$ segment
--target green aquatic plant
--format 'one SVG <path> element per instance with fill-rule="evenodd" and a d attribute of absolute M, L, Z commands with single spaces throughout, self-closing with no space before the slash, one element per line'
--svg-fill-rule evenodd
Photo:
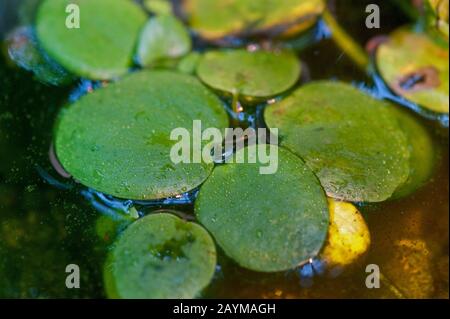
<path fill-rule="evenodd" d="M 244 50 L 228 50 L 224 51 L 209 51 L 200 59 L 197 69 L 197 74 L 204 83 L 213 88 L 229 95 L 248 100 L 264 100 L 280 94 L 293 87 L 299 79 L 301 70 L 300 62 L 296 56 L 289 52 L 272 52 L 259 50 L 255 52 L 251 52 Z"/>
<path fill-rule="evenodd" d="M 170 154 L 174 141 L 170 140 L 172 130 L 179 127 L 192 128 L 192 120 L 201 120 L 206 127 L 225 128 L 228 124 L 228 119 L 219 99 L 211 93 L 196 79 L 190 76 L 168 71 L 142 71 L 130 75 L 118 82 L 96 91 L 82 98 L 74 104 L 63 109 L 55 133 L 55 147 L 57 156 L 65 169 L 77 180 L 83 184 L 96 190 L 122 198 L 147 200 L 170 197 L 196 188 L 208 177 L 213 168 L 213 163 L 180 163 L 176 165 L 172 162 Z"/>
<path fill-rule="evenodd" d="M 408 142 L 395 117 L 389 110 L 391 106 L 387 103 L 377 100 L 349 85 L 339 82 L 320 81 L 307 84 L 285 99 L 266 108 L 264 116 L 267 124 L 270 128 L 278 128 L 281 144 L 300 156 L 319 178 L 329 197 L 350 201 L 361 202 L 379 202 L 390 198 L 396 189 L 407 180 L 409 172 L 409 155 Z"/>
<path fill-rule="evenodd" d="M 284 149 L 274 145 L 258 144 L 239 150 L 234 156 L 234 160 L 230 163 L 217 167 L 202 187 L 195 205 L 195 212 L 200 223 L 206 227 L 227 255 L 241 266 L 257 271 L 266 272 L 282 271 L 294 268 L 317 254 L 322 246 L 327 234 L 329 217 L 327 202 L 324 192 L 317 178 L 301 159 Z M 252 154 L 278 151 L 278 169 L 275 174 L 261 175 L 259 171 L 260 163 Z M 247 163 L 236 163 L 236 158 L 250 153 Z"/>
<path fill-rule="evenodd" d="M 217 40 L 224 37 L 234 36 L 239 37 L 253 36 L 264 33 L 272 35 L 293 35 L 311 26 L 322 12 L 324 8 L 324 1 L 320 0 L 269 0 L 265 1 L 255 0 L 231 0 L 227 1 L 205 0 L 186 0 L 182 2 L 182 9 L 187 18 L 188 23 L 194 31 L 204 38 L 210 40 Z"/>
<path fill-rule="evenodd" d="M 173 10 L 171 2 L 171 0 L 144 0 L 143 2 L 143 6 L 149 11 L 155 14 L 160 15 L 164 14 L 164 15 L 168 14 L 172 14 Z"/>
<path fill-rule="evenodd" d="M 180 60 L 177 66 L 177 70 L 180 72 L 193 75 L 195 74 L 198 64 L 201 58 L 201 54 L 197 52 L 191 52 Z"/>
<path fill-rule="evenodd" d="M 449 0 L 426 0 L 425 5 L 429 27 L 433 31 L 438 31 L 448 42 L 449 36 Z"/>
<path fill-rule="evenodd" d="M 376 52 L 376 62 L 378 70 L 385 81 L 394 92 L 403 97 L 429 110 L 439 113 L 449 113 L 449 83 L 448 44 L 439 44 L 433 41 L 427 34 L 415 32 L 407 28 L 402 28 L 395 31 L 390 35 L 388 40 L 380 45 Z"/>
<path fill-rule="evenodd" d="M 166 213 L 159 213 L 147 216 L 130 225 L 121 235 L 115 243 L 113 248 L 104 267 L 104 278 L 107 295 L 111 298 L 170 298 L 174 299 L 185 298 L 194 298 L 208 285 L 214 274 L 216 263 L 216 251 L 214 243 L 207 231 L 197 224 L 185 221 L 173 215 Z"/>
<path fill-rule="evenodd" d="M 400 126 L 407 138 L 410 152 L 409 166 L 410 170 L 408 178 L 394 193 L 392 197 L 397 198 L 405 197 L 411 194 L 424 185 L 430 180 L 436 168 L 436 164 L 438 160 L 438 155 L 436 150 L 436 146 L 431 137 L 429 130 L 422 124 L 411 114 L 409 112 L 398 107 L 396 107 L 391 109 L 397 118 Z"/>
<path fill-rule="evenodd" d="M 78 0 L 75 4 L 79 7 L 80 17 L 80 28 L 70 28 L 65 24 L 69 17 L 66 8 L 73 1 L 65 0 L 45 0 L 39 7 L 36 19 L 36 25 L 38 40 L 48 54 L 65 68 L 78 76 L 99 80 L 111 79 L 126 74 L 131 66 L 135 47 L 139 36 L 139 32 L 145 23 L 147 17 L 142 9 L 131 1 L 113 0 Z"/>
<path fill-rule="evenodd" d="M 150 66 L 155 63 L 162 60 L 179 58 L 187 54 L 191 49 L 192 45 L 189 33 L 185 26 L 178 19 L 171 15 L 162 15 L 151 18 L 144 27 L 141 33 L 137 50 L 137 55 L 138 61 L 141 66 Z"/>

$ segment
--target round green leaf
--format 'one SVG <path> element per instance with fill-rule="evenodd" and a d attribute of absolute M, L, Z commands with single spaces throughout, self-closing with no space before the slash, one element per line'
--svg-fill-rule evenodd
<path fill-rule="evenodd" d="M 272 31 L 272 33 L 278 34 L 298 32 L 312 25 L 324 9 L 324 1 L 320 0 L 229 0 L 225 1 L 209 0 L 183 0 L 182 5 L 190 26 L 204 38 L 213 40 L 232 35 L 242 36 L 251 35 Z"/>
<path fill-rule="evenodd" d="M 444 44 L 437 44 L 424 33 L 416 33 L 404 28 L 394 31 L 390 36 L 389 40 L 381 44 L 377 50 L 376 55 L 376 61 L 378 69 L 381 75 L 392 90 L 399 95 L 425 108 L 438 113 L 449 113 L 449 64 L 448 43 Z"/>
<path fill-rule="evenodd" d="M 287 98 L 266 108 L 265 119 L 268 127 L 278 129 L 281 144 L 288 148 L 305 160 L 306 164 L 317 174 L 329 197 L 350 201 L 363 202 L 377 202 L 387 200 L 398 187 L 405 182 L 409 174 L 409 152 L 406 138 L 399 126 L 396 117 L 388 110 L 392 106 L 385 102 L 376 100 L 347 84 L 323 81 L 311 83 L 300 88 Z"/>
<path fill-rule="evenodd" d="M 66 171 L 83 184 L 99 191 L 122 198 L 148 200 L 168 197 L 188 191 L 200 185 L 209 175 L 213 167 L 213 163 L 179 163 L 175 165 L 171 159 L 170 152 L 176 141 L 171 141 L 170 136 L 173 129 L 184 128 L 192 135 L 193 120 L 201 120 L 204 127 L 225 128 L 228 124 L 228 118 L 219 99 L 208 90 L 196 79 L 188 75 L 165 71 L 141 71 L 128 76 L 122 80 L 85 96 L 74 104 L 63 110 L 56 131 L 55 147 L 57 156 Z M 191 156 L 202 150 L 192 149 Z"/>
<path fill-rule="evenodd" d="M 36 21 L 38 38 L 48 54 L 69 71 L 80 76 L 100 80 L 113 78 L 127 73 L 132 61 L 133 54 L 140 31 L 146 20 L 146 15 L 138 6 L 131 1 L 115 0 L 79 0 L 75 2 L 70 0 L 45 0 L 39 8 Z M 79 9 L 80 23 L 79 28 L 73 27 L 75 11 L 65 12 L 68 4 L 76 4 Z"/>
<path fill-rule="evenodd" d="M 236 152 L 234 159 L 247 154 L 251 155 L 250 159 L 244 163 L 230 163 L 217 167 L 202 187 L 195 205 L 195 211 L 199 220 L 211 233 L 225 253 L 243 267 L 262 272 L 282 271 L 294 268 L 318 253 L 326 237 L 329 217 L 326 197 L 317 179 L 308 167 L 298 157 L 286 150 L 273 145 L 253 145 Z M 256 159 L 255 152 L 267 152 L 267 154 L 278 154 L 278 170 L 273 174 L 260 174 L 260 165 L 267 166 Z"/>
<path fill-rule="evenodd" d="M 251 52 L 244 50 L 232 50 L 228 51 L 211 51 L 206 53 L 200 61 L 197 69 L 197 73 L 201 80 L 212 88 L 231 94 L 238 94 L 245 97 L 252 98 L 269 98 L 284 92 L 293 86 L 299 80 L 301 68 L 300 63 L 296 56 L 287 52 L 273 52 L 261 51 Z"/>
<path fill-rule="evenodd" d="M 188 74 L 194 74 L 196 71 L 199 62 L 201 58 L 201 57 L 200 53 L 196 52 L 191 52 L 180 60 L 177 66 L 177 70 L 180 72 Z"/>
<path fill-rule="evenodd" d="M 162 213 L 147 216 L 130 225 L 119 237 L 109 255 L 104 270 L 104 278 L 107 295 L 111 298 L 123 298 L 146 299 L 152 298 L 167 299 L 194 298 L 204 288 L 208 285 L 214 274 L 216 263 L 216 252 L 214 243 L 210 235 L 199 225 L 185 221 L 171 214 Z"/>
<path fill-rule="evenodd" d="M 187 54 L 191 50 L 192 42 L 188 31 L 182 23 L 176 18 L 170 15 L 162 15 L 150 19 L 144 28 L 141 34 L 138 47 L 138 59 L 141 66 L 149 66 L 158 61 L 158 60 L 178 58 Z"/>
<path fill-rule="evenodd" d="M 173 9 L 172 7 L 171 0 L 144 0 L 143 3 L 144 7 L 151 12 L 157 15 L 163 15 L 172 14 Z"/>
<path fill-rule="evenodd" d="M 410 157 L 410 171 L 409 176 L 405 183 L 400 186 L 395 192 L 392 197 L 397 198 L 405 197 L 411 194 L 429 181 L 433 174 L 436 167 L 437 154 L 435 146 L 431 136 L 427 129 L 413 116 L 406 111 L 398 108 L 392 108 L 393 111 L 398 119 L 400 126 L 407 138 L 409 143 Z"/>

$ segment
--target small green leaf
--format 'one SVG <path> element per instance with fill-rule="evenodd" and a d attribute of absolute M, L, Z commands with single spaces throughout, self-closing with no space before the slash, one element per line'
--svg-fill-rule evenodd
<path fill-rule="evenodd" d="M 390 35 L 389 40 L 381 44 L 377 50 L 376 55 L 376 59 L 377 67 L 382 77 L 393 91 L 399 95 L 429 110 L 439 113 L 449 113 L 449 64 L 448 43 L 440 45 L 434 42 L 430 37 L 423 33 L 412 32 L 406 28 L 401 28 Z"/>
<path fill-rule="evenodd" d="M 292 269 L 317 254 L 325 240 L 328 228 L 329 214 L 325 194 L 317 179 L 307 166 L 298 157 L 286 150 L 273 145 L 253 145 L 236 152 L 233 162 L 217 167 L 202 187 L 195 205 L 195 212 L 199 220 L 211 233 L 225 253 L 243 267 L 262 272 L 274 272 Z M 278 170 L 273 174 L 260 174 L 260 166 L 268 166 L 259 160 L 254 163 L 250 162 L 257 159 L 253 156 L 244 163 L 236 163 L 235 159 L 256 152 L 268 152 L 265 154 L 277 154 Z"/>
<path fill-rule="evenodd" d="M 201 57 L 200 53 L 196 52 L 191 52 L 179 61 L 177 68 L 180 72 L 193 75 L 196 71 L 199 62 L 201 58 Z"/>
<path fill-rule="evenodd" d="M 232 50 L 228 51 L 211 51 L 206 53 L 200 61 L 197 70 L 197 74 L 204 83 L 213 88 L 233 95 L 237 94 L 244 97 L 259 99 L 269 98 L 282 93 L 294 86 L 300 76 L 301 69 L 300 62 L 295 55 L 288 52 L 275 52 L 261 51 L 251 52 L 244 50 Z"/>
<path fill-rule="evenodd" d="M 107 295 L 111 298 L 122 298 L 145 299 L 151 298 L 164 299 L 188 299 L 196 297 L 210 282 L 214 274 L 216 263 L 216 252 L 214 242 L 208 233 L 199 225 L 185 221 L 171 214 L 161 213 L 146 216 L 130 225 L 121 235 L 115 243 L 104 268 L 104 278 Z"/>
<path fill-rule="evenodd" d="M 170 15 L 160 15 L 162 16 L 153 17 L 148 21 L 141 34 L 138 47 L 138 60 L 140 65 L 145 66 L 150 66 L 157 61 L 167 59 L 173 59 L 181 57 L 187 54 L 191 49 L 192 45 L 190 36 L 188 31 L 182 23 L 176 18 Z"/>
<path fill-rule="evenodd" d="M 79 0 L 75 2 L 70 0 L 45 0 L 39 7 L 36 22 L 38 39 L 48 54 L 69 71 L 80 76 L 100 80 L 115 78 L 127 73 L 132 63 L 133 54 L 140 31 L 146 20 L 146 16 L 143 10 L 131 1 L 115 0 Z M 79 7 L 80 21 L 79 28 L 69 28 L 66 24 L 67 20 L 71 21 L 73 12 L 66 12 L 66 6 L 74 3 Z"/>
<path fill-rule="evenodd" d="M 172 13 L 173 9 L 172 10 L 172 5 L 170 0 L 144 0 L 143 4 L 146 9 L 155 14 L 160 15 L 167 15 Z"/>
<path fill-rule="evenodd" d="M 182 2 L 183 10 L 187 17 L 191 27 L 203 37 L 207 39 L 214 40 L 228 36 L 240 36 L 255 35 L 267 32 L 278 35 L 289 34 L 296 33 L 305 29 L 313 24 L 324 9 L 324 1 L 320 0 L 230 0 L 225 1 L 209 0 L 186 0 Z"/>
<path fill-rule="evenodd" d="M 347 84 L 323 81 L 311 83 L 302 87 L 285 99 L 266 108 L 265 119 L 269 128 L 278 128 L 281 144 L 300 156 L 319 178 L 328 195 L 334 198 L 357 202 L 379 202 L 388 199 L 398 187 L 405 182 L 409 174 L 409 157 L 408 142 L 395 117 L 389 110 L 392 106 L 385 102 L 376 100 Z"/>
<path fill-rule="evenodd" d="M 56 130 L 55 147 L 57 156 L 65 169 L 77 180 L 89 187 L 120 198 L 147 200 L 170 197 L 193 189 L 201 184 L 209 175 L 213 167 L 213 163 L 182 163 L 174 164 L 171 159 L 171 149 L 177 142 L 170 139 L 171 131 L 177 128 L 185 128 L 192 137 L 193 120 L 201 120 L 204 127 L 212 127 L 223 129 L 228 125 L 228 118 L 219 99 L 211 93 L 195 78 L 187 75 L 165 71 L 142 71 L 130 75 L 119 81 L 85 96 L 62 111 Z M 191 146 L 191 159 L 195 151 L 200 152 Z"/>

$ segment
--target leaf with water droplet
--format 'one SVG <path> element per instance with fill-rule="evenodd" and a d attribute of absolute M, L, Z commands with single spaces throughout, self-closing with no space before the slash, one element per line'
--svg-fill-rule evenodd
<path fill-rule="evenodd" d="M 264 34 L 275 35 L 292 35 L 300 32 L 314 24 L 318 17 L 322 12 L 324 8 L 324 1 L 320 0 L 229 0 L 225 1 L 209 0 L 186 0 L 182 2 L 182 10 L 193 30 L 200 34 L 204 38 L 210 40 L 215 40 L 229 36 L 245 37 Z"/>
<path fill-rule="evenodd" d="M 143 29 L 139 41 L 137 53 L 139 64 L 143 66 L 150 66 L 157 62 L 162 60 L 179 58 L 187 54 L 191 49 L 192 45 L 190 36 L 188 31 L 182 23 L 182 22 L 173 16 L 169 15 L 160 15 L 162 16 L 153 17 L 149 20 Z"/>
<path fill-rule="evenodd" d="M 390 198 L 396 189 L 405 182 L 409 174 L 409 155 L 408 142 L 393 113 L 389 111 L 393 106 L 386 102 L 377 100 L 347 84 L 339 82 L 320 81 L 311 83 L 302 87 L 285 99 L 267 107 L 264 114 L 267 125 L 271 128 L 278 128 L 281 144 L 300 156 L 319 178 L 329 197 L 350 201 L 361 202 L 379 202 Z"/>
<path fill-rule="evenodd" d="M 259 51 L 251 52 L 244 50 L 228 50 L 226 51 L 211 51 L 206 53 L 201 59 L 197 68 L 197 74 L 202 81 L 209 86 L 217 90 L 251 100 L 253 99 L 260 100 L 266 99 L 280 94 L 293 87 L 298 80 L 300 76 L 301 69 L 300 62 L 296 56 L 289 52 L 279 52 Z"/>
<path fill-rule="evenodd" d="M 376 52 L 376 59 L 377 67 L 382 77 L 393 91 L 399 95 L 416 104 L 434 112 L 449 114 L 449 51 L 448 42 L 439 43 L 435 42 L 427 34 L 414 32 L 407 28 L 402 28 L 395 31 L 390 35 L 388 40 L 380 45 Z"/>
<path fill-rule="evenodd" d="M 75 4 L 79 7 L 80 15 L 80 28 L 69 28 L 66 24 L 66 20 L 70 17 L 66 10 L 66 6 L 74 1 L 62 0 L 45 0 L 39 7 L 36 20 L 37 35 L 42 46 L 51 57 L 72 73 L 86 78 L 102 80 L 114 78 L 126 74 L 132 63 L 132 59 L 139 33 L 146 20 L 146 15 L 140 7 L 131 1 L 113 0 L 77 0 Z"/>
<path fill-rule="evenodd" d="M 197 224 L 185 221 L 173 215 L 164 212 L 147 216 L 130 225 L 119 237 L 109 255 L 104 268 L 104 279 L 107 295 L 111 298 L 130 298 L 141 299 L 154 298 L 163 299 L 167 298 L 176 299 L 194 298 L 208 285 L 214 274 L 216 263 L 216 251 L 214 243 L 207 231 Z"/>
<path fill-rule="evenodd" d="M 287 150 L 273 145 L 252 145 L 237 152 L 232 163 L 216 167 L 210 177 L 201 188 L 195 206 L 195 212 L 199 220 L 211 233 L 225 253 L 243 267 L 257 271 L 266 272 L 282 271 L 294 268 L 318 253 L 326 237 L 329 217 L 326 197 L 318 180 L 302 160 Z M 273 174 L 260 174 L 260 166 L 268 166 L 259 160 L 252 164 L 249 159 L 244 163 L 236 163 L 236 158 L 249 155 L 254 159 L 255 152 L 266 152 L 278 161 L 278 170 Z"/>
<path fill-rule="evenodd" d="M 187 75 L 166 71 L 141 71 L 130 75 L 119 81 L 97 90 L 64 109 L 61 113 L 56 129 L 55 148 L 57 156 L 65 170 L 83 184 L 98 191 L 121 198 L 148 200 L 170 197 L 196 188 L 208 177 L 213 168 L 213 164 L 201 161 L 197 163 L 173 163 L 171 157 L 172 147 L 178 142 L 170 139 L 171 132 L 177 128 L 185 128 L 192 137 L 193 120 L 202 120 L 202 127 L 215 127 L 223 130 L 228 124 L 228 118 L 220 100 L 215 96 L 195 78 Z M 190 142 L 190 155 L 201 150 L 195 150 Z"/>

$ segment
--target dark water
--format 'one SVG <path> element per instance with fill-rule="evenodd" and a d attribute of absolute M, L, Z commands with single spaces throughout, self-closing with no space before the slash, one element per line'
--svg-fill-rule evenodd
<path fill-rule="evenodd" d="M 79 185 L 72 185 L 59 176 L 50 163 L 49 154 L 52 138 L 52 128 L 59 109 L 66 103 L 74 88 L 56 88 L 43 85 L 34 80 L 31 75 L 12 66 L 2 55 L 0 61 L 0 297 L 64 298 L 69 297 L 104 297 L 102 283 L 102 264 L 112 237 L 96 235 L 96 220 L 105 213 L 89 201 L 89 194 Z M 303 288 L 296 272 L 269 275 L 251 272 L 238 267 L 220 253 L 218 270 L 214 281 L 204 293 L 204 297 L 308 298 L 421 297 L 448 297 L 448 132 L 436 128 L 432 122 L 425 122 L 434 135 L 441 157 L 436 173 L 431 182 L 407 199 L 361 208 L 367 219 L 372 239 L 372 246 L 366 259 L 336 278 L 315 278 L 312 288 Z M 304 80 L 334 78 L 370 86 L 372 82 L 355 67 L 330 40 L 323 40 L 318 44 L 310 45 L 298 54 L 308 69 Z M 374 35 L 386 33 L 407 22 L 408 18 L 396 7 L 382 0 L 382 29 L 369 31 L 364 28 L 364 16 L 365 1 L 342 1 L 335 8 L 343 25 L 360 43 L 364 43 Z M 368 290 L 365 285 L 365 264 L 377 263 L 384 274 L 381 289 Z M 65 285 L 67 264 L 78 264 L 81 271 L 81 289 L 67 289 Z M 6 9 L 7 1 L 0 0 L 0 33 L 5 30 L 9 20 L 14 20 L 12 8 Z M 192 205 L 171 206 L 188 214 L 192 214 Z M 146 213 L 161 208 L 157 205 L 145 208 Z"/>

